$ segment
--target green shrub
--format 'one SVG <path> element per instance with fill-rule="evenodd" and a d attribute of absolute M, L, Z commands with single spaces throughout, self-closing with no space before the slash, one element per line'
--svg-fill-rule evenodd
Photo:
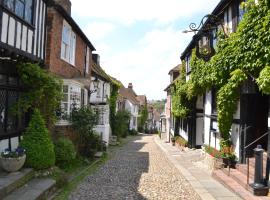
<path fill-rule="evenodd" d="M 76 151 L 74 146 L 72 142 L 72 141 L 67 138 L 59 138 L 55 144 L 55 149 L 56 165 L 60 167 L 62 167 L 65 165 L 70 165 L 73 160 L 75 159 L 76 155 Z"/>
<path fill-rule="evenodd" d="M 50 167 L 54 165 L 55 163 L 55 159 L 54 146 L 49 135 L 49 132 L 45 125 L 44 119 L 42 117 L 40 112 L 36 109 L 35 109 L 29 124 L 22 141 L 21 140 L 20 146 L 26 149 L 26 164 L 24 164 L 28 167 L 31 167 L 35 169 L 45 169 Z"/>
<path fill-rule="evenodd" d="M 118 137 L 126 137 L 128 133 L 130 117 L 130 113 L 128 111 L 124 110 L 121 110 L 117 112 L 116 116 L 116 120 L 115 131 Z"/>
<path fill-rule="evenodd" d="M 132 136 L 138 135 L 138 131 L 137 131 L 134 129 L 130 130 L 129 131 L 129 135 L 134 135 Z"/>

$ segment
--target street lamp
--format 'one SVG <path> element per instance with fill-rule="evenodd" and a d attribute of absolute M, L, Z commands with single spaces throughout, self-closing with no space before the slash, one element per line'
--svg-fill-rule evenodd
<path fill-rule="evenodd" d="M 212 14 L 208 14 L 203 17 L 198 27 L 195 23 L 191 23 L 189 26 L 189 30 L 184 30 L 183 33 L 194 32 L 195 34 L 193 37 L 193 41 L 195 42 L 196 50 L 196 55 L 197 57 L 202 59 L 205 61 L 209 61 L 211 57 L 215 54 L 215 50 L 213 44 L 213 32 L 219 27 L 221 27 L 225 35 L 226 36 L 227 36 L 224 28 L 222 20 L 219 19 L 218 16 Z"/>

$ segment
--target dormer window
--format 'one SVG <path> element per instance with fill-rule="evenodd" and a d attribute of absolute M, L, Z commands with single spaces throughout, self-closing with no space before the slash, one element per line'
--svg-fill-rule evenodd
<path fill-rule="evenodd" d="M 31 24 L 33 24 L 33 0 L 3 0 L 3 5 L 9 10 L 14 13 L 20 18 Z"/>

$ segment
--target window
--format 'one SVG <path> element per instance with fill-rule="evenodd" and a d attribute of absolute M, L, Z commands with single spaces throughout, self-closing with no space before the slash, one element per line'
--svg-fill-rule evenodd
<path fill-rule="evenodd" d="M 213 46 L 216 51 L 217 45 L 217 38 L 218 40 L 217 34 L 218 30 L 216 29 L 212 31 L 213 39 Z"/>
<path fill-rule="evenodd" d="M 240 22 L 243 18 L 244 12 L 245 14 L 245 9 L 243 8 L 242 3 L 246 1 L 245 0 L 239 3 L 238 12 L 239 12 L 238 15 L 238 22 Z"/>
<path fill-rule="evenodd" d="M 187 74 L 191 72 L 191 68 L 190 63 L 191 59 L 191 55 L 188 55 L 186 58 L 186 72 Z"/>
<path fill-rule="evenodd" d="M 21 134 L 22 129 L 24 129 L 26 124 L 25 123 L 25 114 L 20 115 L 15 115 L 12 111 L 13 108 L 14 110 L 14 106 L 18 101 L 21 94 L 21 89 L 19 79 L 16 77 L 9 76 L 4 74 L 0 74 L 0 139 L 11 135 L 16 136 Z"/>
<path fill-rule="evenodd" d="M 100 95 L 101 89 L 101 84 L 102 83 L 98 82 L 96 90 L 96 97 L 99 98 L 100 98 L 100 97 L 101 93 Z"/>
<path fill-rule="evenodd" d="M 232 27 L 233 29 L 232 24 L 232 7 L 228 7 L 226 11 L 224 11 L 224 20 L 225 30 L 227 33 L 231 33 L 232 31 Z"/>
<path fill-rule="evenodd" d="M 217 113 L 217 101 L 216 103 L 217 96 L 217 92 L 215 88 L 213 88 L 212 91 L 212 114 L 216 115 Z"/>
<path fill-rule="evenodd" d="M 62 41 L 61 54 L 61 58 L 69 63 L 73 65 L 75 65 L 75 58 L 76 40 L 76 35 L 72 30 L 70 26 L 64 21 L 63 25 L 62 36 Z"/>
<path fill-rule="evenodd" d="M 88 74 L 89 72 L 89 68 L 90 62 L 88 61 L 90 61 L 89 57 L 90 55 L 90 51 L 89 47 L 86 47 L 86 60 L 85 73 Z"/>
<path fill-rule="evenodd" d="M 60 119 L 66 120 L 74 108 L 80 108 L 81 106 L 81 102 L 84 102 L 84 96 L 81 95 L 81 87 L 78 86 L 74 84 L 69 84 L 71 85 L 65 84 L 67 85 L 63 85 L 62 92 L 63 90 L 63 98 L 61 102 L 61 114 Z"/>
<path fill-rule="evenodd" d="M 23 19 L 27 22 L 31 24 L 33 24 L 33 0 L 4 0 L 3 3 L 5 7 L 14 13 L 19 17 Z"/>

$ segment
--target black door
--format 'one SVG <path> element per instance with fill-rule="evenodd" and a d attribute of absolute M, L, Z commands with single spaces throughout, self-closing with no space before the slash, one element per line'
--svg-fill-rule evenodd
<path fill-rule="evenodd" d="M 246 127 L 246 131 L 243 130 L 241 139 L 242 145 L 241 144 L 242 151 L 245 146 L 246 146 L 250 144 L 259 138 L 263 135 L 268 131 L 268 96 L 266 95 L 262 95 L 261 93 L 257 93 L 255 94 L 242 94 L 241 97 L 240 106 L 241 104 L 240 111 L 242 128 Z M 248 148 L 247 149 L 247 153 L 252 153 L 254 148 L 259 144 L 266 150 L 267 148 L 267 137 L 263 137 L 263 138 L 253 144 Z"/>

